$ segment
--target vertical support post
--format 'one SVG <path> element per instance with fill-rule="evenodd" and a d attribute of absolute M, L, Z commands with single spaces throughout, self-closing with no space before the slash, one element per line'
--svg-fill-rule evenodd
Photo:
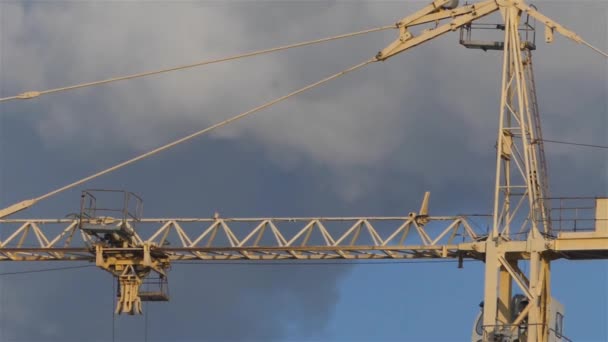
<path fill-rule="evenodd" d="M 500 264 L 498 257 L 498 247 L 495 242 L 488 239 L 486 243 L 486 250 L 484 292 L 483 326 L 483 331 L 484 341 L 491 340 L 492 337 L 496 328 L 497 320 L 498 281 L 498 272 Z"/>
<path fill-rule="evenodd" d="M 550 259 L 545 257 L 542 259 L 543 265 L 543 269 L 544 283 L 542 295 L 542 302 L 541 311 L 543 315 L 543 324 L 544 330 L 543 332 L 544 342 L 548 341 L 549 335 L 549 323 L 551 319 L 550 315 L 552 311 L 551 308 L 551 302 L 552 298 L 551 293 L 551 274 Z"/>
<path fill-rule="evenodd" d="M 150 249 L 150 243 L 146 242 L 143 245 L 143 266 L 150 267 L 152 266 L 152 261 Z"/>
<path fill-rule="evenodd" d="M 531 54 L 521 42 L 519 31 L 521 12 L 515 5 L 515 0 L 499 0 L 505 25 L 500 108 L 497 139 L 496 168 L 493 215 L 493 226 L 486 242 L 484 302 L 484 341 L 500 338 L 513 329 L 506 329 L 512 318 L 511 300 L 513 279 L 505 267 L 501 266 L 498 257 L 504 257 L 504 250 L 500 247 L 502 242 L 512 240 L 517 233 L 527 234 L 530 242 L 531 267 L 530 272 L 530 290 L 533 294 L 528 316 L 529 330 L 528 341 L 545 341 L 547 336 L 545 325 L 550 295 L 548 284 L 545 280 L 549 278 L 548 260 L 542 256 L 544 240 L 539 225 L 546 230 L 548 221 L 546 216 L 545 203 L 542 199 L 545 179 L 538 159 L 543 157 L 542 146 L 536 145 L 537 136 L 540 136 L 540 126 L 533 118 L 535 106 L 533 97 L 528 92 L 534 92 L 534 84 L 526 80 L 531 73 L 525 68 Z"/>
<path fill-rule="evenodd" d="M 504 266 L 501 265 L 499 258 L 504 257 L 505 253 L 503 246 L 500 243 L 488 241 L 486 245 L 485 275 L 484 296 L 483 324 L 484 330 L 484 341 L 493 341 L 497 335 L 504 334 L 510 334 L 510 325 L 512 318 L 512 309 L 511 304 L 513 280 L 511 275 Z"/>
<path fill-rule="evenodd" d="M 95 246 L 96 254 L 96 266 L 104 268 L 105 266 L 105 262 L 103 256 L 103 249 L 102 245 L 99 244 Z"/>
<path fill-rule="evenodd" d="M 542 277 L 541 276 L 541 266 L 540 253 L 532 251 L 530 259 L 530 272 L 529 276 L 530 284 L 530 290 L 534 297 L 530 300 L 530 309 L 528 315 L 528 342 L 537 342 L 542 341 L 539 326 L 541 322 L 540 298 Z"/>
<path fill-rule="evenodd" d="M 528 315 L 528 342 L 547 342 L 549 334 L 549 317 L 551 301 L 550 282 L 550 260 L 539 251 L 532 251 L 530 261 L 530 272 L 529 276 L 530 284 L 530 288 L 533 298 L 530 302 L 530 309 Z"/>
<path fill-rule="evenodd" d="M 608 235 L 608 198 L 596 198 L 595 203 L 595 232 L 599 235 Z"/>
<path fill-rule="evenodd" d="M 512 310 L 511 306 L 512 292 L 512 284 L 513 286 L 512 278 L 510 274 L 504 266 L 500 266 L 499 279 L 498 306 L 498 321 L 506 325 L 510 324 L 512 319 Z"/>

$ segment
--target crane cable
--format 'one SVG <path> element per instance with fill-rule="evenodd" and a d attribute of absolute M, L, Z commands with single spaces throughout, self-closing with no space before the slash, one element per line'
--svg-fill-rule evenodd
<path fill-rule="evenodd" d="M 115 342 L 116 338 L 116 316 L 115 307 L 116 303 L 117 293 L 116 284 L 117 286 L 113 275 L 112 280 L 112 296 L 111 300 L 112 304 L 112 317 L 111 330 L 112 342 Z"/>
<path fill-rule="evenodd" d="M 126 80 L 144 77 L 207 65 L 249 57 L 305 46 L 361 35 L 396 28 L 396 25 L 387 25 L 379 27 L 314 40 L 297 43 L 266 49 L 251 52 L 238 55 L 234 55 L 218 59 L 201 61 L 189 64 L 173 67 L 112 78 L 62 87 L 49 89 L 42 91 L 28 91 L 12 96 L 0 98 L 0 102 L 4 102 L 19 99 L 23 100 L 30 99 L 47 94 L 65 91 Z M 579 42 L 607 58 L 608 54 L 600 49 L 581 39 Z"/>
<path fill-rule="evenodd" d="M 543 141 L 543 142 L 560 144 L 576 146 L 603 149 L 608 149 L 608 145 L 600 145 L 594 144 L 582 143 L 566 141 L 554 140 L 542 139 L 538 139 L 539 141 Z"/>
<path fill-rule="evenodd" d="M 0 276 L 6 276 L 13 275 L 28 274 L 45 272 L 56 271 L 67 270 L 72 269 L 76 269 L 93 267 L 96 265 L 80 265 L 78 266 L 72 266 L 60 267 L 52 268 L 38 269 L 32 270 L 16 271 L 2 272 L 1 271 Z"/>
<path fill-rule="evenodd" d="M 144 310 L 144 342 L 147 342 L 148 340 L 148 312 L 150 311 L 149 302 L 146 302 Z"/>
<path fill-rule="evenodd" d="M 581 39 L 581 43 L 585 45 L 593 50 L 607 58 L 608 58 L 608 53 L 603 51 L 587 42 Z"/>
<path fill-rule="evenodd" d="M 120 163 L 89 176 L 47 193 L 32 200 L 35 203 L 77 186 L 95 178 L 99 177 L 143 159 L 154 155 L 187 141 L 199 136 L 205 134 L 234 122 L 254 113 L 262 110 L 315 87 L 361 68 L 369 64 L 377 61 L 376 57 L 358 64 L 311 84 L 280 97 L 265 103 L 259 106 L 203 129 L 184 137 L 166 144 L 135 157 Z"/>
<path fill-rule="evenodd" d="M 340 35 L 313 40 L 287 45 L 235 55 L 217 59 L 201 61 L 194 63 L 167 68 L 158 70 L 145 72 L 90 82 L 40 91 L 27 91 L 17 95 L 8 97 L 0 98 L 0 102 L 2 102 L 19 99 L 25 100 L 37 97 L 41 95 L 65 91 L 92 86 L 105 84 L 113 82 L 138 78 L 201 66 L 223 62 L 270 53 L 293 48 L 311 45 L 375 32 L 396 28 L 397 27 L 393 24 Z"/>
<path fill-rule="evenodd" d="M 460 261 L 456 260 L 442 260 L 429 259 L 419 260 L 397 260 L 399 259 L 377 261 L 372 259 L 366 260 L 362 259 L 354 261 L 349 260 L 339 261 L 304 261 L 300 260 L 278 261 L 208 261 L 201 263 L 190 261 L 175 261 L 171 263 L 174 265 L 192 265 L 201 266 L 222 265 L 245 266 L 296 266 L 338 266 L 361 265 L 367 266 L 376 265 L 387 265 L 410 264 L 425 264 L 456 263 Z M 474 262 L 481 261 L 476 259 L 467 259 L 467 261 Z"/>
<path fill-rule="evenodd" d="M 360 68 L 370 63 L 378 61 L 376 57 L 356 65 L 326 78 L 259 106 L 226 120 L 184 137 L 99 172 L 52 191 L 36 198 L 20 202 L 2 210 L 0 212 L 8 210 L 8 213 L 3 213 L 3 217 L 17 211 L 25 209 L 40 201 L 96 178 L 163 151 L 182 143 L 226 125 L 287 99 L 300 93 Z M 109 79 L 60 88 L 52 89 L 40 92 L 28 92 L 15 96 L 4 98 L 0 98 L 0 102 L 15 99 L 26 99 L 49 93 L 68 90 L 139 77 L 188 68 L 208 64 L 231 60 L 307 45 L 359 35 L 372 32 L 395 28 L 394 24 L 366 30 L 330 37 L 263 50 L 248 53 L 215 60 L 207 61 L 160 70 Z M 581 42 L 604 56 L 608 57 L 608 53 L 603 52 L 585 41 L 581 40 Z"/>

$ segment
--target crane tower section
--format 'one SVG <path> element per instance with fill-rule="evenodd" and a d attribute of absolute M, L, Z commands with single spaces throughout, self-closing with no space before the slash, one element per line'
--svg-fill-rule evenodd
<path fill-rule="evenodd" d="M 485 264 L 483 309 L 474 329 L 473 341 L 507 341 L 550 342 L 563 341 L 563 307 L 551 297 L 550 262 L 562 258 L 573 260 L 608 259 L 608 199 L 595 197 L 590 231 L 577 231 L 576 224 L 573 230 L 562 230 L 561 220 L 555 230 L 555 210 L 551 205 L 538 104 L 532 67 L 532 51 L 537 49 L 534 20 L 545 25 L 545 42 L 552 42 L 555 31 L 577 43 L 585 44 L 608 58 L 608 54 L 594 47 L 569 30 L 543 15 L 522 0 L 487 0 L 460 6 L 458 0 L 434 0 L 429 5 L 389 26 L 340 36 L 345 37 L 390 28 L 398 29 L 398 37 L 370 59 L 345 70 L 226 120 L 40 196 L 0 209 L 0 223 L 5 230 L 10 230 L 0 242 L 0 261 L 86 260 L 112 274 L 120 284 L 116 313 L 137 314 L 142 312 L 142 301 L 168 301 L 167 277 L 172 261 L 254 260 L 263 261 L 298 260 L 448 259 L 457 259 L 461 268 L 464 259 L 483 260 Z M 503 52 L 499 107 L 491 225 L 488 232 L 474 231 L 470 218 L 463 216 L 433 216 L 429 214 L 429 194 L 424 195 L 420 211 L 394 217 L 224 218 L 217 214 L 210 218 L 143 218 L 141 197 L 125 191 L 90 190 L 82 193 L 80 213 L 75 217 L 63 219 L 11 219 L 7 217 L 59 193 L 190 140 L 348 73 L 376 62 L 381 62 L 459 28 L 461 44 L 468 48 Z M 503 37 L 501 41 L 473 40 L 474 31 L 488 26 L 477 21 L 493 13 L 499 13 L 503 22 L 488 27 L 499 30 Z M 38 92 L 30 92 L 0 100 L 29 99 L 45 94 L 175 70 L 180 67 Z M 216 60 L 212 63 L 341 38 L 338 36 Z M 531 265 L 526 275 L 520 266 L 524 260 Z M 414 28 L 424 24 L 424 29 L 414 32 Z"/>

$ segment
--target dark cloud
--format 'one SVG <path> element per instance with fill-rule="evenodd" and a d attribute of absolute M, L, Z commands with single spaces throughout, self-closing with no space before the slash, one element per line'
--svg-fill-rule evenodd
<path fill-rule="evenodd" d="M 431 211 L 435 214 L 489 212 L 493 171 L 501 55 L 467 50 L 459 46 L 455 34 L 375 65 L 284 103 L 226 129 L 92 183 L 90 187 L 126 188 L 144 195 L 147 216 L 210 216 L 216 209 L 226 216 L 345 215 L 394 215 L 416 210 L 423 191 L 433 191 Z M 394 31 L 203 68 L 0 105 L 1 202 L 5 205 L 36 195 L 283 94 L 368 58 L 396 37 Z M 1 3 L 0 94 L 5 97 L 29 89 L 37 90 L 194 61 L 393 23 L 424 2 L 124 2 L 63 2 Z M 352 271 L 349 267 L 317 268 L 257 268 L 210 266 L 176 266 L 171 275 L 172 302 L 151 306 L 149 340 L 273 340 L 322 340 L 341 290 L 339 282 Z M 109 340 L 111 288 L 110 278 L 98 269 L 2 280 L 2 338 L 23 341 Z M 540 44 L 534 57 L 541 108 L 547 138 L 606 144 L 606 61 L 559 36 L 553 45 Z M 608 188 L 606 157 L 593 151 L 547 145 L 554 194 L 605 194 Z M 604 2 L 587 3 L 574 12 L 569 4 L 544 2 L 538 8 L 607 50 L 606 17 Z M 77 208 L 78 192 L 73 190 L 28 212 L 28 216 L 61 216 Z M 142 340 L 143 318 L 120 318 L 117 323 L 119 341 Z M 36 322 L 39 328 L 33 329 L 25 322 Z M 24 266 L 5 264 L 5 270 Z"/>

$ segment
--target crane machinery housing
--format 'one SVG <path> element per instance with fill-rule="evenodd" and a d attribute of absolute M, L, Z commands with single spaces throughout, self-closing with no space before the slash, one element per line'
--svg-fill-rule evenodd
<path fill-rule="evenodd" d="M 33 99 L 46 94 L 215 63 L 387 29 L 398 29 L 398 37 L 370 59 L 333 75 L 224 121 L 38 197 L 20 202 L 0 210 L 0 223 L 5 237 L 0 243 L 0 261 L 94 261 L 96 266 L 112 274 L 119 284 L 116 314 L 142 314 L 142 301 L 168 301 L 169 269 L 173 261 L 300 260 L 454 259 L 462 263 L 466 258 L 485 262 L 483 303 L 472 332 L 472 341 L 550 342 L 569 341 L 564 333 L 564 307 L 550 295 L 551 262 L 558 259 L 577 260 L 608 259 L 608 198 L 577 198 L 555 199 L 550 196 L 531 52 L 537 48 L 536 23 L 544 25 L 544 42 L 551 43 L 557 33 L 579 44 L 586 45 L 605 57 L 608 55 L 522 0 L 486 0 L 460 5 L 458 0 L 435 0 L 393 25 L 184 66 L 43 91 L 28 91 L 0 101 Z M 383 61 L 457 29 L 460 33 L 460 44 L 471 49 L 502 51 L 503 56 L 498 127 L 496 141 L 495 177 L 491 228 L 487 233 L 476 231 L 467 216 L 433 216 L 429 214 L 429 192 L 424 195 L 420 209 L 405 216 L 383 217 L 331 217 L 225 218 L 217 214 L 211 218 L 147 218 L 142 215 L 142 199 L 136 194 L 125 191 L 98 189 L 82 191 L 80 210 L 74 217 L 61 219 L 18 219 L 9 217 L 61 192 L 214 130 L 372 63 Z M 504 38 L 500 41 L 483 41 L 474 36 L 482 29 L 498 30 Z M 481 23 L 481 19 L 498 12 L 503 21 L 498 24 Z M 523 261 L 529 262 L 529 272 L 524 272 L 520 266 Z M 53 233 L 42 225 L 59 227 Z M 25 241 L 33 241 L 37 247 L 26 246 Z"/>

